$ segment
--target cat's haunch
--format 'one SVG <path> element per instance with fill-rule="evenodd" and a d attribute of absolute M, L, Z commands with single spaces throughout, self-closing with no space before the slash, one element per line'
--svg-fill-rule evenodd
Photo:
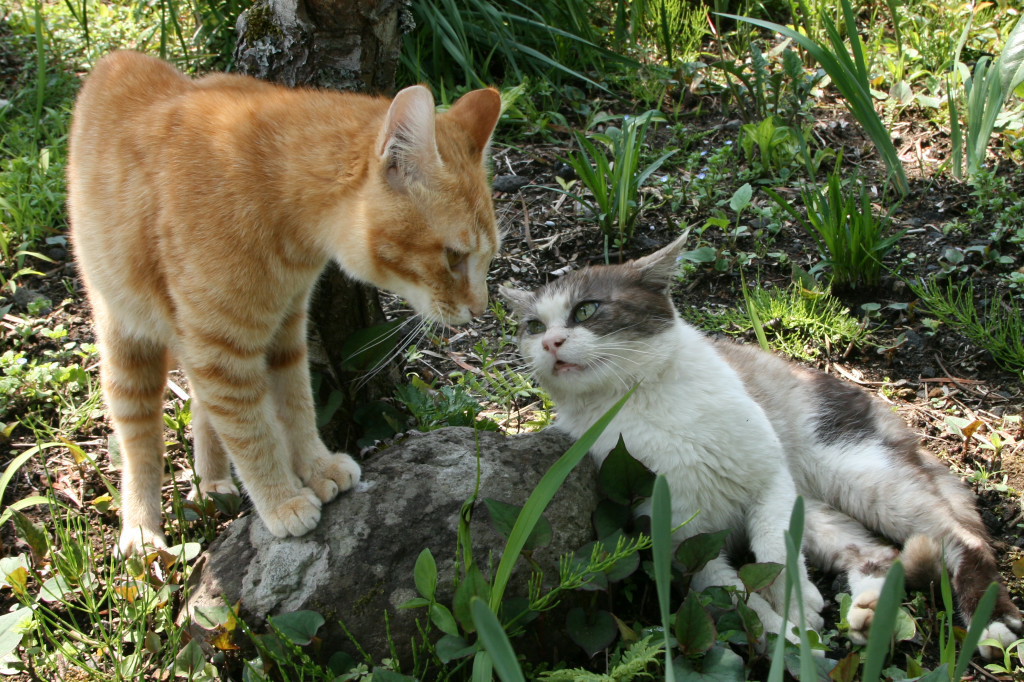
<path fill-rule="evenodd" d="M 961 617 L 968 623 L 990 582 L 1001 583 L 993 618 L 983 634 L 1009 646 L 1021 630 L 1021 615 L 1002 584 L 989 537 L 969 490 L 940 462 L 918 446 L 918 439 L 888 408 L 858 388 L 750 346 L 711 340 L 680 319 L 668 292 L 677 276 L 683 238 L 653 254 L 627 264 L 584 268 L 531 293 L 501 288 L 520 322 L 519 345 L 536 378 L 556 402 L 558 427 L 579 438 L 634 385 L 636 390 L 590 451 L 599 465 L 622 437 L 631 454 L 653 471 L 666 477 L 672 493 L 673 525 L 697 516 L 677 532 L 677 541 L 698 533 L 732 529 L 731 546 L 693 578 L 694 590 L 717 584 L 744 589 L 729 554 L 751 551 L 759 562 L 786 563 L 785 531 L 798 494 L 807 500 L 803 555 L 816 567 L 845 574 L 853 595 L 850 638 L 861 644 L 866 638 L 886 573 L 896 558 L 901 556 L 910 579 L 933 575 L 942 558 L 949 567 Z M 801 621 L 797 605 L 784 615 L 784 581 L 778 580 L 761 595 L 752 593 L 748 602 L 771 633 Z M 823 599 L 800 561 L 805 623 L 820 628 Z"/>
<path fill-rule="evenodd" d="M 96 321 L 104 392 L 123 456 L 121 550 L 163 544 L 160 492 L 163 474 L 163 396 L 170 357 L 178 359 L 192 386 L 196 469 L 202 491 L 232 492 L 231 462 L 265 525 L 277 536 L 302 535 L 317 525 L 321 505 L 359 480 L 359 467 L 347 454 L 329 452 L 317 434 L 306 354 L 306 308 L 317 277 L 331 258 L 351 277 L 399 293 L 422 316 L 445 323 L 464 323 L 487 306 L 486 271 L 500 243 L 485 168 L 490 138 L 501 112 L 501 95 L 494 89 L 472 91 L 437 115 L 431 93 L 423 85 L 406 88 L 392 99 L 281 87 L 243 76 L 220 74 L 192 80 L 162 61 L 133 52 L 116 52 L 100 61 L 84 84 L 74 109 L 69 152 L 68 181 L 72 244 Z"/>

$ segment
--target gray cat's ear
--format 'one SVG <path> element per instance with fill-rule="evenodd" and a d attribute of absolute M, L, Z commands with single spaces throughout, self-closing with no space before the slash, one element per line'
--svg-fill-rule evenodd
<path fill-rule="evenodd" d="M 689 229 L 673 242 L 654 253 L 633 261 L 632 265 L 640 270 L 644 282 L 651 284 L 658 288 L 668 289 L 675 280 L 680 268 L 679 261 L 689 234 Z"/>
<path fill-rule="evenodd" d="M 378 137 L 377 152 L 386 171 L 389 184 L 398 191 L 408 190 L 412 184 L 425 182 L 442 164 L 436 145 L 435 108 L 433 96 L 427 88 L 420 84 L 402 89 L 394 98 L 387 113 Z"/>
<path fill-rule="evenodd" d="M 512 308 L 517 315 L 521 314 L 528 306 L 533 298 L 533 293 L 511 288 L 503 285 L 499 285 L 498 290 L 499 294 Z"/>

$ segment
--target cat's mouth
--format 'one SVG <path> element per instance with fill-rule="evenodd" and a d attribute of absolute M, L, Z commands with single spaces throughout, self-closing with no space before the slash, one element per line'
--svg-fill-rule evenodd
<path fill-rule="evenodd" d="M 552 371 L 556 374 L 560 374 L 575 371 L 579 371 L 583 369 L 583 366 L 576 364 L 567 362 L 560 360 L 556 360 Z"/>

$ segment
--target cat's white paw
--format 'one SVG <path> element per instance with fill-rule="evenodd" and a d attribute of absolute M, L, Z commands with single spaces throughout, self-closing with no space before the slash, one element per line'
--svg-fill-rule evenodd
<path fill-rule="evenodd" d="M 847 620 L 850 628 L 848 634 L 849 639 L 855 644 L 862 645 L 867 643 L 868 635 L 877 607 L 879 596 L 878 591 L 871 589 L 863 592 L 855 597 L 847 615 Z"/>
<path fill-rule="evenodd" d="M 198 486 L 193 486 L 187 499 L 194 500 L 200 497 L 208 497 L 210 493 L 240 496 L 240 491 L 234 481 L 230 479 L 220 479 L 208 481 L 204 480 L 200 482 Z"/>
<path fill-rule="evenodd" d="M 980 642 L 989 639 L 993 639 L 999 642 L 1004 649 L 1019 638 L 1013 629 L 1005 623 L 1000 621 L 992 621 L 982 632 Z M 997 648 L 992 646 L 980 645 L 978 650 L 980 655 L 987 660 L 1001 656 L 1002 652 Z M 1015 623 L 1019 629 L 1020 625 L 1019 621 Z"/>
<path fill-rule="evenodd" d="M 291 536 L 301 536 L 313 530 L 319 522 L 321 514 L 321 503 L 316 494 L 309 487 L 302 487 L 298 494 L 279 503 L 272 508 L 260 511 L 260 517 L 272 535 L 281 538 Z"/>
<path fill-rule="evenodd" d="M 121 556 L 125 557 L 135 554 L 145 554 L 151 551 L 167 547 L 167 543 L 162 533 L 144 529 L 137 526 L 133 528 L 124 528 L 119 536 L 118 551 Z"/>
<path fill-rule="evenodd" d="M 312 489 L 321 502 L 326 503 L 334 499 L 338 493 L 352 488 L 360 479 L 361 471 L 359 466 L 349 455 L 342 453 L 329 453 L 318 456 L 313 462 L 312 469 L 308 480 L 303 483 Z"/>

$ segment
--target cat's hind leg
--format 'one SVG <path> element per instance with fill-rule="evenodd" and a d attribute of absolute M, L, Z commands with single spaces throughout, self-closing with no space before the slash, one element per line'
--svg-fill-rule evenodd
<path fill-rule="evenodd" d="M 852 604 L 846 618 L 850 626 L 848 636 L 855 644 L 865 644 L 876 610 L 883 583 L 890 567 L 899 554 L 897 549 L 881 541 L 856 520 L 816 500 L 806 500 L 804 547 L 809 561 L 823 570 L 844 573 L 851 589 Z"/>
<path fill-rule="evenodd" d="M 270 394 L 271 384 L 266 365 L 265 350 L 254 331 L 225 326 L 219 330 L 186 327 L 184 323 L 178 334 L 185 348 L 181 354 L 195 395 L 206 412 L 221 443 L 227 451 L 258 514 L 270 532 L 277 537 L 302 535 L 314 529 L 320 518 L 320 501 L 312 490 L 305 486 L 293 470 L 285 431 L 278 418 L 273 398 Z"/>
<path fill-rule="evenodd" d="M 193 391 L 191 411 L 192 415 L 193 451 L 195 473 L 199 481 L 190 494 L 191 499 L 213 493 L 239 495 L 239 490 L 232 478 L 230 458 L 218 436 L 205 406 Z"/>
<path fill-rule="evenodd" d="M 272 380 L 278 417 L 285 428 L 291 451 L 294 470 L 304 484 L 313 490 L 322 502 L 330 502 L 340 492 L 347 490 L 359 482 L 361 472 L 358 464 L 348 454 L 331 452 L 323 443 L 318 433 L 307 356 L 305 298 L 293 306 L 277 334 L 267 358 Z"/>
<path fill-rule="evenodd" d="M 93 303 L 101 353 L 101 383 L 109 412 L 120 447 L 122 462 L 121 503 L 122 528 L 118 547 L 122 554 L 144 551 L 146 547 L 165 547 L 166 543 L 162 530 L 162 503 L 161 492 L 164 471 L 163 398 L 168 368 L 168 350 L 163 344 L 130 333 L 109 315 L 101 301 L 95 299 Z"/>

